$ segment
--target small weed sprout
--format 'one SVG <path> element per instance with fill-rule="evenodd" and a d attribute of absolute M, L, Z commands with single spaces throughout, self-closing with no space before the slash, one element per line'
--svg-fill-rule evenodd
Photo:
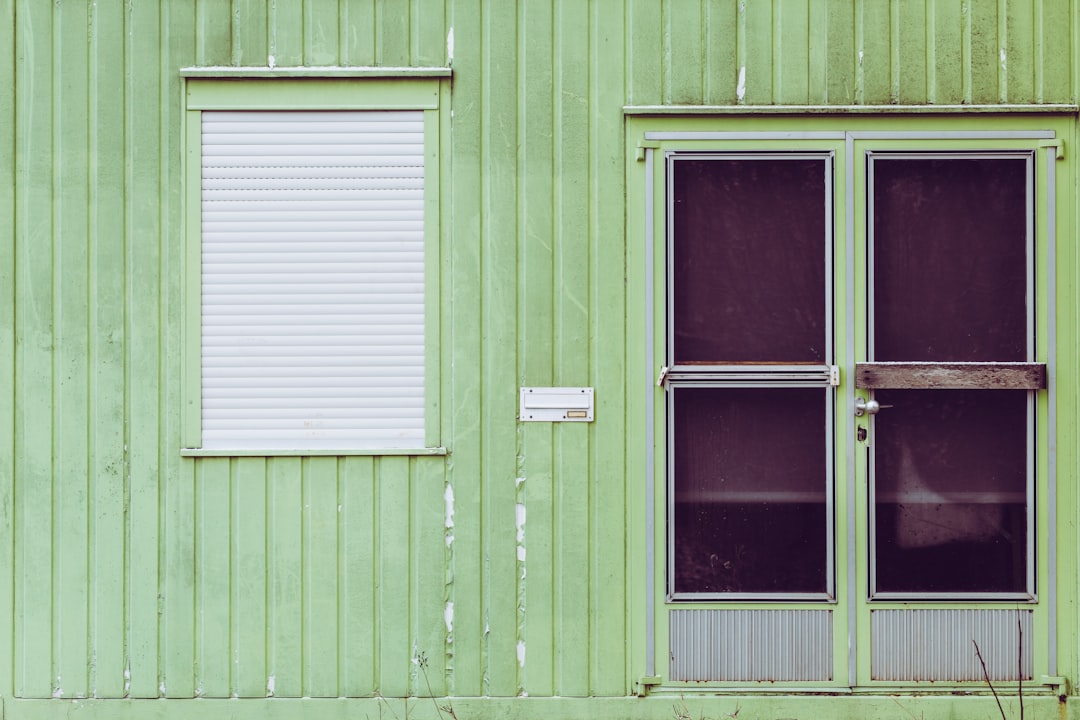
<path fill-rule="evenodd" d="M 428 660 L 425 652 L 419 652 L 415 658 L 416 663 L 423 675 L 429 695 L 435 707 L 440 720 L 446 720 L 446 715 L 453 720 L 458 720 L 452 705 L 449 701 L 445 704 L 441 706 L 436 700 L 430 682 L 428 671 Z"/>
<path fill-rule="evenodd" d="M 1025 714 L 1023 699 L 1023 660 L 1022 656 L 1023 640 L 1023 634 L 1020 610 L 1017 608 L 1017 617 L 1018 648 L 1017 661 L 1017 677 L 1018 681 L 1017 694 L 1019 705 L 1019 720 L 1024 720 Z M 976 655 L 981 667 L 985 682 L 990 689 L 997 705 L 1002 720 L 1008 720 L 997 692 L 989 676 L 988 670 L 980 649 L 978 643 L 972 639 Z"/>

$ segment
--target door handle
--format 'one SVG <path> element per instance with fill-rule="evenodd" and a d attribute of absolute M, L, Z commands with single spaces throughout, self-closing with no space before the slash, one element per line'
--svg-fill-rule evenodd
<path fill-rule="evenodd" d="M 876 415 L 882 407 L 878 401 L 874 400 L 866 400 L 861 397 L 857 397 L 854 402 L 854 414 L 857 418 L 866 415 Z"/>

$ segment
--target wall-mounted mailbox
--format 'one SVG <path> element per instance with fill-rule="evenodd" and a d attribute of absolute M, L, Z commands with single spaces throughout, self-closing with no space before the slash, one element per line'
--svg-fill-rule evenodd
<path fill-rule="evenodd" d="M 575 422 L 592 422 L 594 414 L 593 387 L 522 387 L 520 391 L 520 421 Z"/>

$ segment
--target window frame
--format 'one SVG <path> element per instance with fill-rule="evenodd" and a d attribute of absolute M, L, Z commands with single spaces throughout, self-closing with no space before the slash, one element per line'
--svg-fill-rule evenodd
<path fill-rule="evenodd" d="M 448 115 L 440 110 L 448 104 L 448 69 L 432 68 L 389 76 L 375 76 L 362 72 L 297 77 L 286 71 L 282 76 L 256 72 L 253 76 L 235 73 L 215 74 L 198 68 L 184 74 L 184 114 L 182 139 L 184 224 L 181 383 L 182 406 L 180 455 L 184 456 L 267 456 L 444 455 L 440 418 L 441 373 L 441 236 L 443 205 L 441 199 L 447 170 L 440 151 L 449 136 Z M 423 111 L 425 171 L 424 208 L 424 404 L 424 443 L 417 447 L 348 447 L 312 448 L 301 445 L 283 449 L 204 448 L 202 441 L 201 178 L 202 112 L 239 110 L 373 111 L 410 110 Z"/>

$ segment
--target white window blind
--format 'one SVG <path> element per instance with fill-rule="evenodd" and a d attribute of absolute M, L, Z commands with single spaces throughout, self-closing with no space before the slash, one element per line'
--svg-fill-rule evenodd
<path fill-rule="evenodd" d="M 354 449 L 424 447 L 424 123 L 421 111 L 289 111 L 209 112 L 202 113 L 202 351 L 202 447 L 208 449 Z"/>

